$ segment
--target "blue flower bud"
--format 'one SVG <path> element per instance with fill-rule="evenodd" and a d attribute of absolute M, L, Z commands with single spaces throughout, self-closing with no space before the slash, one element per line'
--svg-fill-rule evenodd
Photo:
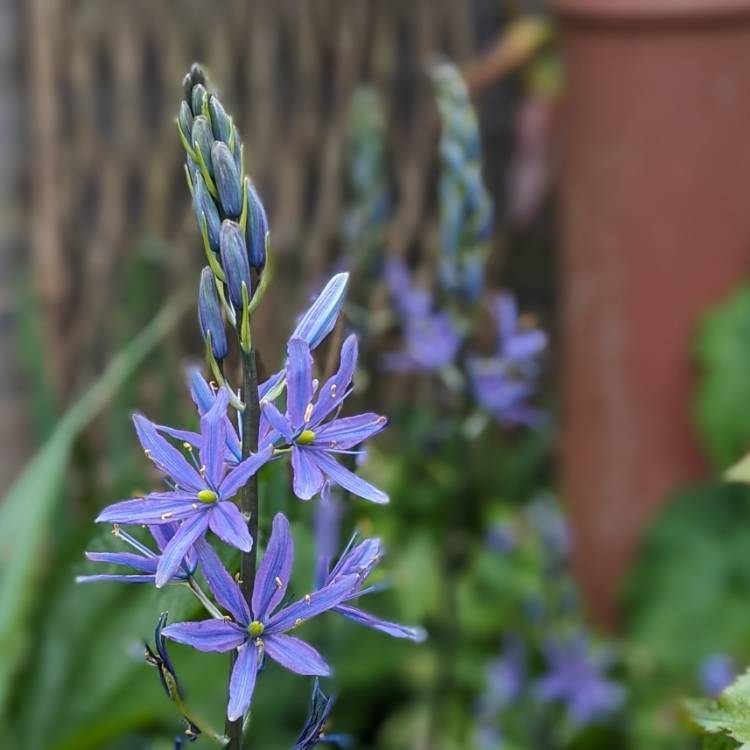
<path fill-rule="evenodd" d="M 197 116 L 202 115 L 204 98 L 206 97 L 207 93 L 206 88 L 200 83 L 199 83 L 193 87 L 191 97 L 191 104 L 193 115 Z"/>
<path fill-rule="evenodd" d="M 184 99 L 181 103 L 178 118 L 179 125 L 182 132 L 189 144 L 191 141 L 191 136 L 193 121 L 193 116 L 189 106 Z"/>
<path fill-rule="evenodd" d="M 228 144 L 232 130 L 232 122 L 220 101 L 214 96 L 210 96 L 208 102 L 209 111 L 214 138 Z"/>
<path fill-rule="evenodd" d="M 227 145 L 220 141 L 214 141 L 211 152 L 211 156 L 214 168 L 214 176 L 222 210 L 225 215 L 232 218 L 239 218 L 242 211 L 242 186 L 239 171 L 235 161 Z"/>
<path fill-rule="evenodd" d="M 201 222 L 201 216 L 205 217 L 206 221 L 208 238 L 210 247 L 214 252 L 218 253 L 220 248 L 220 235 L 221 219 L 216 205 L 208 191 L 200 171 L 195 171 L 193 179 L 193 199 L 194 207 L 199 226 Z"/>
<path fill-rule="evenodd" d="M 213 356 L 217 361 L 221 361 L 227 356 L 228 348 L 225 327 L 221 309 L 215 285 L 214 275 L 209 267 L 204 267 L 201 274 L 199 286 L 198 307 L 199 324 L 204 341 L 210 339 Z"/>
<path fill-rule="evenodd" d="M 249 294 L 251 290 L 251 281 L 247 250 L 242 232 L 238 224 L 229 220 L 224 220 L 221 225 L 220 238 L 220 249 L 222 266 L 225 274 L 230 299 L 235 308 L 241 309 L 243 304 L 242 291 L 242 284 L 245 284 Z"/>
<path fill-rule="evenodd" d="M 201 115 L 196 117 L 193 122 L 192 131 L 192 140 L 193 148 L 200 153 L 206 165 L 209 175 L 214 176 L 214 169 L 211 156 L 212 147 L 214 140 L 210 124 L 207 118 Z"/>
<path fill-rule="evenodd" d="M 290 338 L 300 338 L 307 342 L 311 349 L 315 349 L 320 343 L 333 329 L 344 301 L 349 275 L 348 273 L 339 273 L 332 277 L 307 311 L 301 318 Z"/>
<path fill-rule="evenodd" d="M 261 270 L 265 264 L 266 257 L 265 252 L 265 243 L 268 230 L 268 224 L 266 212 L 258 194 L 252 184 L 248 180 L 247 187 L 248 211 L 246 230 L 246 236 L 250 265 L 257 270 Z"/>
<path fill-rule="evenodd" d="M 233 133 L 234 135 L 231 150 L 235 160 L 238 170 L 241 170 L 241 140 L 239 131 L 236 125 L 233 125 Z"/>

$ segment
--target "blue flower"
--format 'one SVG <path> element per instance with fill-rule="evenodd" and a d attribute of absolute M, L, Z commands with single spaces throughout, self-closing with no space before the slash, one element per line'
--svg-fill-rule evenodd
<path fill-rule="evenodd" d="M 579 728 L 607 718 L 622 706 L 625 696 L 623 687 L 605 676 L 610 661 L 607 657 L 592 650 L 585 635 L 580 634 L 569 638 L 549 638 L 544 648 L 548 669 L 547 674 L 536 682 L 535 695 L 542 702 L 560 702 L 566 706 L 569 720 Z"/>
<path fill-rule="evenodd" d="M 339 485 L 353 494 L 377 503 L 388 503 L 388 496 L 338 463 L 334 456 L 340 453 L 346 453 L 383 429 L 387 423 L 387 418 L 371 413 L 341 418 L 335 416 L 350 392 L 357 359 L 357 337 L 351 334 L 342 345 L 339 369 L 319 390 L 314 401 L 314 385 L 312 375 L 312 358 L 309 344 L 300 338 L 292 338 L 287 346 L 286 385 L 287 389 L 286 412 L 282 415 L 273 403 L 266 401 L 261 406 L 268 421 L 290 447 L 294 493 L 301 499 L 309 499 L 321 491 L 326 481 Z"/>
<path fill-rule="evenodd" d="M 135 552 L 86 552 L 85 556 L 90 561 L 132 568 L 137 573 L 117 574 L 100 574 L 75 577 L 77 582 L 82 583 L 104 581 L 114 581 L 126 583 L 155 583 L 156 571 L 161 555 L 179 527 L 175 524 L 151 525 L 149 530 L 159 550 L 155 552 L 116 525 L 113 529 L 113 534 L 137 551 Z M 171 577 L 170 582 L 185 582 L 194 574 L 198 561 L 190 549 Z"/>
<path fill-rule="evenodd" d="M 223 567 L 213 548 L 202 539 L 196 548 L 203 571 L 217 602 L 231 614 L 231 618 L 171 624 L 162 631 L 165 637 L 206 652 L 225 652 L 237 649 L 238 653 L 230 678 L 228 714 L 229 720 L 236 720 L 246 713 L 251 703 L 257 676 L 266 654 L 285 668 L 298 674 L 324 677 L 331 673 L 330 667 L 314 648 L 288 633 L 310 618 L 332 609 L 347 597 L 358 581 L 355 575 L 344 575 L 320 589 L 283 608 L 279 607 L 286 594 L 294 558 L 294 547 L 288 520 L 280 513 L 275 516 L 267 549 L 255 577 L 252 600 L 249 606 L 236 582 Z"/>
<path fill-rule="evenodd" d="M 179 527 L 166 545 L 156 567 L 155 584 L 159 588 L 169 581 L 188 553 L 192 545 L 210 529 L 225 542 L 243 551 L 250 551 L 252 544 L 246 522 L 236 505 L 231 500 L 252 475 L 272 457 L 273 450 L 270 446 L 247 458 L 228 471 L 226 465 L 226 413 L 229 397 L 225 388 L 218 392 L 213 407 L 201 418 L 201 438 L 199 448 L 199 464 L 191 450 L 192 464 L 158 432 L 158 427 L 140 415 L 134 415 L 135 428 L 146 454 L 160 471 L 171 480 L 172 488 L 169 492 L 152 493 L 143 498 L 132 499 L 113 504 L 102 511 L 95 521 L 131 525 L 160 525 L 179 522 Z"/>
<path fill-rule="evenodd" d="M 502 710 L 510 705 L 520 697 L 526 678 L 526 654 L 523 642 L 518 637 L 510 636 L 505 639 L 502 656 L 489 662 L 486 672 L 487 690 L 480 700 L 479 708 L 481 716 L 486 719 L 495 717 Z"/>
<path fill-rule="evenodd" d="M 387 634 L 393 637 L 409 639 L 419 643 L 426 639 L 426 633 L 422 628 L 410 627 L 384 620 L 351 605 L 347 602 L 378 590 L 377 586 L 364 587 L 369 576 L 382 557 L 382 543 L 378 538 L 367 539 L 357 544 L 355 536 L 349 543 L 332 570 L 318 581 L 319 586 L 328 586 L 343 576 L 354 576 L 357 584 L 343 601 L 332 610 L 355 622 Z"/>
<path fill-rule="evenodd" d="M 292 750 L 310 750 L 320 744 L 335 745 L 339 747 L 351 747 L 351 739 L 344 735 L 327 735 L 325 731 L 334 702 L 332 698 L 326 695 L 320 687 L 317 677 L 314 682 L 308 717 Z"/>
<path fill-rule="evenodd" d="M 736 666 L 731 658 L 725 654 L 718 653 L 710 656 L 703 661 L 699 666 L 698 675 L 699 681 L 704 693 L 712 697 L 717 697 L 734 681 L 737 675 L 737 671 Z"/>

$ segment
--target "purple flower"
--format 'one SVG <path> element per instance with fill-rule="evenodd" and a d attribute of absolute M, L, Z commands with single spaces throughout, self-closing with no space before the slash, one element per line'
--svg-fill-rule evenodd
<path fill-rule="evenodd" d="M 698 675 L 700 684 L 704 692 L 711 697 L 718 697 L 735 679 L 737 675 L 736 667 L 732 659 L 725 654 L 718 653 L 707 658 L 699 665 Z"/>
<path fill-rule="evenodd" d="M 353 621 L 397 638 L 403 638 L 421 642 L 425 640 L 426 634 L 422 628 L 408 627 L 379 618 L 352 606 L 347 602 L 377 590 L 377 586 L 363 587 L 368 577 L 382 557 L 382 545 L 380 539 L 368 539 L 356 544 L 356 537 L 352 539 L 334 567 L 318 584 L 326 587 L 343 576 L 354 576 L 357 584 L 339 605 L 333 607 L 334 611 Z"/>
<path fill-rule="evenodd" d="M 474 357 L 468 360 L 467 365 L 474 396 L 481 407 L 501 424 L 535 426 L 542 422 L 543 416 L 539 410 L 529 405 L 526 401 L 534 394 L 535 388 L 531 382 L 513 376 L 509 371 L 506 363 L 499 359 L 482 359 Z"/>
<path fill-rule="evenodd" d="M 218 603 L 230 613 L 233 619 L 217 619 L 172 624 L 162 631 L 165 637 L 206 652 L 225 652 L 237 649 L 238 653 L 230 678 L 228 714 L 229 720 L 236 720 L 246 713 L 251 703 L 257 676 L 266 654 L 290 671 L 303 675 L 326 676 L 331 673 L 330 667 L 313 647 L 288 633 L 306 620 L 332 609 L 347 597 L 358 581 L 355 575 L 342 575 L 328 585 L 283 608 L 278 608 L 285 596 L 293 564 L 294 548 L 288 520 L 280 513 L 275 516 L 268 546 L 255 578 L 251 606 L 246 601 L 238 585 L 225 569 L 213 549 L 202 539 L 196 547 L 203 572 Z"/>
<path fill-rule="evenodd" d="M 486 673 L 487 689 L 480 701 L 479 708 L 482 716 L 487 719 L 494 717 L 503 709 L 510 705 L 520 696 L 526 676 L 526 655 L 523 642 L 519 638 L 511 636 L 505 639 L 503 653 L 500 657 L 489 662 Z"/>
<path fill-rule="evenodd" d="M 136 431 L 146 454 L 160 471 L 171 480 L 172 489 L 167 492 L 152 493 L 145 497 L 115 503 L 102 511 L 95 521 L 131 525 L 160 525 L 179 522 L 179 528 L 166 545 L 158 562 L 155 577 L 156 586 L 161 587 L 170 580 L 188 553 L 192 545 L 210 529 L 225 542 L 243 551 L 250 551 L 253 541 L 249 534 L 246 522 L 236 505 L 230 501 L 256 471 L 272 458 L 273 448 L 269 446 L 226 471 L 226 414 L 229 393 L 223 388 L 218 393 L 213 406 L 201 419 L 201 436 L 199 448 L 199 464 L 191 450 L 192 463 L 159 433 L 157 426 L 140 415 L 134 415 Z"/>
<path fill-rule="evenodd" d="M 317 677 L 314 682 L 313 689 L 308 717 L 292 750 L 310 750 L 320 744 L 331 744 L 340 747 L 351 747 L 351 739 L 344 735 L 329 735 L 324 733 L 334 702 L 333 698 L 326 695 L 319 686 Z"/>
<path fill-rule="evenodd" d="M 448 313 L 432 312 L 433 302 L 432 296 L 427 290 L 416 288 L 412 283 L 408 269 L 402 261 L 392 260 L 386 265 L 385 276 L 393 299 L 403 321 L 403 336 L 405 345 L 403 351 L 386 355 L 383 360 L 386 369 L 405 372 L 412 371 L 437 371 L 449 365 L 456 359 L 463 338 L 460 329 Z"/>
<path fill-rule="evenodd" d="M 116 525 L 113 530 L 113 534 L 136 550 L 136 553 L 128 552 L 85 552 L 86 558 L 91 561 L 132 568 L 137 573 L 119 574 L 100 574 L 76 577 L 76 582 L 82 583 L 104 581 L 116 581 L 126 583 L 155 583 L 157 568 L 161 555 L 179 527 L 173 523 L 161 525 L 151 525 L 149 530 L 161 553 L 156 553 Z M 197 560 L 192 550 L 188 550 L 184 558 L 170 578 L 169 582 L 185 582 L 194 574 L 197 564 Z"/>
<path fill-rule="evenodd" d="M 270 423 L 290 447 L 294 492 L 301 500 L 309 499 L 321 491 L 326 481 L 340 486 L 353 494 L 377 503 L 388 503 L 388 496 L 338 463 L 335 458 L 336 454 L 349 452 L 365 440 L 381 431 L 387 424 L 386 418 L 372 413 L 340 418 L 336 414 L 349 394 L 357 360 L 357 337 L 351 334 L 342 345 L 339 369 L 319 390 L 314 402 L 314 385 L 312 375 L 312 359 L 309 343 L 299 338 L 290 339 L 287 350 L 286 381 L 287 389 L 286 412 L 283 416 L 273 403 L 266 401 L 262 404 L 263 412 Z"/>
<path fill-rule="evenodd" d="M 345 273 L 339 273 L 332 277 L 307 311 L 300 319 L 290 339 L 299 338 L 305 340 L 311 350 L 315 349 L 324 338 L 333 330 L 344 300 L 349 274 Z"/>
<path fill-rule="evenodd" d="M 543 331 L 533 328 L 525 328 L 521 326 L 515 299 L 511 293 L 500 293 L 493 296 L 490 302 L 490 310 L 497 328 L 497 356 L 506 362 L 512 364 L 528 375 L 535 375 L 539 370 L 538 358 L 545 351 L 547 344 L 547 338 Z"/>
<path fill-rule="evenodd" d="M 609 665 L 609 658 L 590 649 L 588 640 L 583 634 L 572 637 L 549 639 L 544 648 L 548 669 L 548 673 L 536 683 L 535 693 L 540 702 L 561 702 L 566 706 L 569 719 L 579 728 L 607 717 L 619 708 L 624 700 L 624 690 L 622 686 L 606 678 L 605 673 Z"/>

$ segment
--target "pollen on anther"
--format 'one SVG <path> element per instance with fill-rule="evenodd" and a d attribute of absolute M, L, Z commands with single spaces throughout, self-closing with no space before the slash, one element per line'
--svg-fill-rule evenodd
<path fill-rule="evenodd" d="M 191 451 L 193 450 L 193 446 L 189 443 L 186 440 L 184 443 L 183 441 L 183 446 L 186 450 Z"/>
<path fill-rule="evenodd" d="M 309 604 L 311 601 L 311 595 L 309 594 L 305 594 L 304 597 L 303 596 L 305 602 Z"/>
<path fill-rule="evenodd" d="M 172 512 L 166 512 L 160 516 L 162 520 L 166 520 L 174 516 L 174 513 Z"/>
<path fill-rule="evenodd" d="M 303 622 L 302 618 L 296 618 L 293 625 L 293 628 L 299 627 L 302 623 Z"/>
<path fill-rule="evenodd" d="M 275 577 L 274 582 L 277 587 L 278 588 L 282 588 L 283 584 L 283 582 L 279 576 Z"/>
<path fill-rule="evenodd" d="M 337 392 L 337 386 L 335 383 L 331 385 L 330 390 L 330 395 L 333 397 L 335 397 Z"/>
<path fill-rule="evenodd" d="M 307 406 L 303 418 L 304 422 L 308 422 L 312 416 L 313 406 L 312 402 L 311 401 Z"/>

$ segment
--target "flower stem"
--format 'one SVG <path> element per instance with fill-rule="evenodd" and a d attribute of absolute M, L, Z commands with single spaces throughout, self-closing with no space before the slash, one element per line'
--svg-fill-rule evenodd
<path fill-rule="evenodd" d="M 258 441 L 260 414 L 260 408 L 258 396 L 258 380 L 255 348 L 251 346 L 247 352 L 240 349 L 242 368 L 242 399 L 246 405 L 240 416 L 242 427 L 242 455 L 243 459 L 258 450 Z M 253 547 L 250 552 L 242 554 L 240 571 L 241 589 L 249 605 L 251 604 L 257 562 L 259 501 L 257 475 L 253 475 L 239 494 L 241 512 L 248 518 L 248 528 L 253 541 Z M 243 719 L 226 723 L 225 731 L 228 738 L 227 750 L 243 750 Z"/>

